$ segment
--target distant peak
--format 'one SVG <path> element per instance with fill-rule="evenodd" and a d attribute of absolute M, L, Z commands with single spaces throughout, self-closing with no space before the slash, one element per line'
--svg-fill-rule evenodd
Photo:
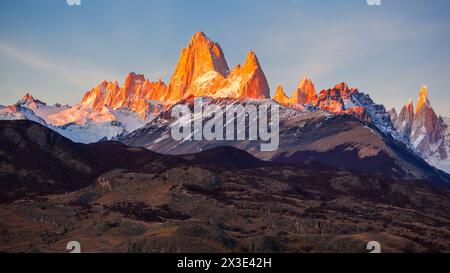
<path fill-rule="evenodd" d="M 17 102 L 17 104 L 22 105 L 28 105 L 32 103 L 40 104 L 44 104 L 44 105 L 46 104 L 34 98 L 30 93 L 26 93 L 22 98 L 22 99 Z"/>
<path fill-rule="evenodd" d="M 285 93 L 282 85 L 280 84 L 278 87 L 276 92 L 272 99 L 277 102 L 283 105 L 289 104 L 290 100 Z"/>
<path fill-rule="evenodd" d="M 342 82 L 338 84 L 335 87 L 335 89 L 342 91 L 350 90 L 349 89 L 349 87 L 347 83 L 346 82 Z"/>
<path fill-rule="evenodd" d="M 138 74 L 134 72 L 131 72 L 127 74 L 126 78 L 133 79 L 140 78 L 144 78 L 146 77 L 142 74 Z"/>
<path fill-rule="evenodd" d="M 211 71 L 214 71 L 225 77 L 229 74 L 229 68 L 220 45 L 207 38 L 203 32 L 198 32 L 193 35 L 188 47 L 183 48 L 176 67 L 167 88 L 167 91 L 164 95 L 163 99 L 169 101 L 176 101 L 184 98 L 194 89 L 191 89 L 199 78 Z"/>
<path fill-rule="evenodd" d="M 204 32 L 200 31 L 196 32 L 192 37 L 192 40 L 198 39 L 202 39 L 207 38 Z"/>
<path fill-rule="evenodd" d="M 413 100 L 411 97 L 408 102 L 404 107 L 405 108 L 409 111 L 408 112 L 414 113 L 414 107 Z"/>
<path fill-rule="evenodd" d="M 298 89 L 304 90 L 309 88 L 310 89 L 314 89 L 314 93 L 315 91 L 315 89 L 313 81 L 308 77 L 306 76 L 300 80 L 298 87 Z"/>
<path fill-rule="evenodd" d="M 300 82 L 301 83 L 311 83 L 312 81 L 310 77 L 306 76 L 302 78 Z"/>
<path fill-rule="evenodd" d="M 413 99 L 410 97 L 407 104 L 405 105 L 408 107 L 413 106 Z"/>
<path fill-rule="evenodd" d="M 428 98 L 428 88 L 426 85 L 422 85 L 420 92 L 416 109 L 416 113 L 418 113 L 425 105 L 429 103 Z"/>
<path fill-rule="evenodd" d="M 23 96 L 22 100 L 30 101 L 34 101 L 35 100 L 33 96 L 29 93 L 27 93 Z"/>
<path fill-rule="evenodd" d="M 254 51 L 252 50 L 250 50 L 247 55 L 246 64 L 250 64 L 259 65 L 259 62 L 257 57 Z"/>
<path fill-rule="evenodd" d="M 426 99 L 428 96 L 428 87 L 426 85 L 422 85 L 420 92 L 420 97 L 421 99 L 424 98 Z"/>
<path fill-rule="evenodd" d="M 138 74 L 134 72 L 130 72 L 126 77 L 124 83 L 124 87 L 127 88 L 131 88 L 137 83 L 144 83 L 145 81 L 146 80 L 144 75 L 142 74 Z"/>
<path fill-rule="evenodd" d="M 277 95 L 286 96 L 283 86 L 281 84 L 277 87 L 276 94 Z"/>
<path fill-rule="evenodd" d="M 314 84 L 311 79 L 307 78 L 309 77 L 304 77 L 299 83 L 297 88 L 294 92 L 292 96 L 291 101 L 293 104 L 308 104 L 312 102 L 316 97 L 316 90 Z"/>
<path fill-rule="evenodd" d="M 196 32 L 191 38 L 191 40 L 189 44 L 192 46 L 192 45 L 201 44 L 206 42 L 211 43 L 215 43 L 208 38 L 204 32 Z"/>

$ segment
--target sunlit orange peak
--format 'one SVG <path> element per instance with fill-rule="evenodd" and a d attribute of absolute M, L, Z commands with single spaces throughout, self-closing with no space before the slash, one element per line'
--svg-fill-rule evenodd
<path fill-rule="evenodd" d="M 286 105 L 290 103 L 290 99 L 285 93 L 282 85 L 279 85 L 275 94 L 273 98 L 273 100 L 277 102 L 282 105 Z"/>
<path fill-rule="evenodd" d="M 420 112 L 420 111 L 425 104 L 427 103 L 428 99 L 428 89 L 426 85 L 423 85 L 421 88 L 420 92 L 416 109 L 416 113 Z"/>
<path fill-rule="evenodd" d="M 304 77 L 300 82 L 297 88 L 294 92 L 291 98 L 291 103 L 294 104 L 308 104 L 312 102 L 316 97 L 317 96 L 315 87 L 311 79 L 307 77 Z"/>

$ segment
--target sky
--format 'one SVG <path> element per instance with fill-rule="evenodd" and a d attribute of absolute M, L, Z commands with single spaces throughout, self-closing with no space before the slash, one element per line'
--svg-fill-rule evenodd
<path fill-rule="evenodd" d="M 306 76 L 312 78 L 318 90 L 327 89 L 342 81 L 370 95 L 375 102 L 384 104 L 387 108 L 403 106 L 411 96 L 416 102 L 421 85 L 428 84 L 430 100 L 438 114 L 450 117 L 450 0 L 382 0 L 382 6 L 369 6 L 366 0 L 161 0 L 81 0 L 81 6 L 69 6 L 65 0 L 2 0 L 0 4 L 0 104 L 7 105 L 14 103 L 27 92 L 48 103 L 76 104 L 86 92 L 103 80 L 122 80 L 131 71 L 144 74 L 152 80 L 163 79 L 167 84 L 174 70 L 182 48 L 186 46 L 194 32 L 202 31 L 211 39 L 220 44 L 230 67 L 243 63 L 249 50 L 255 51 L 268 80 L 273 95 L 278 84 L 283 84 L 286 94 L 292 94 L 299 81 Z"/>

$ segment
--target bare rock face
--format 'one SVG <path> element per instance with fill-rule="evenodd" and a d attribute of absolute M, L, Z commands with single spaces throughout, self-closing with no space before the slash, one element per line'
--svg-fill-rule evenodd
<path fill-rule="evenodd" d="M 419 100 L 416 109 L 416 111 L 411 133 L 411 139 L 414 144 L 416 148 L 422 155 L 427 156 L 434 152 L 433 146 L 439 145 L 443 138 L 442 133 L 442 128 L 443 124 L 442 120 L 438 118 L 428 99 L 428 94 L 427 87 L 423 86 L 420 92 Z"/>
<path fill-rule="evenodd" d="M 399 117 L 397 112 L 395 108 L 391 108 L 389 111 L 389 114 L 391 118 L 392 123 L 395 124 L 397 122 L 398 118 Z"/>
<path fill-rule="evenodd" d="M 346 83 L 342 82 L 333 88 L 326 90 L 322 90 L 314 101 L 315 106 L 322 110 L 332 113 L 337 114 L 351 114 L 357 117 L 362 120 L 366 119 L 364 115 L 365 111 L 364 107 L 357 104 L 356 105 L 352 95 L 359 93 L 358 89 L 353 88 L 349 88 Z"/>
<path fill-rule="evenodd" d="M 316 98 L 317 96 L 315 87 L 312 81 L 312 80 L 307 77 L 305 77 L 305 78 L 301 80 L 297 88 L 294 92 L 291 98 L 291 103 L 294 104 L 309 104 L 313 102 Z"/>
<path fill-rule="evenodd" d="M 398 131 L 403 134 L 409 136 L 411 133 L 412 126 L 414 121 L 414 107 L 411 99 L 402 109 L 398 118 L 395 123 L 395 125 Z"/>
<path fill-rule="evenodd" d="M 290 98 L 286 95 L 282 86 L 283 85 L 279 85 L 275 94 L 272 99 L 282 105 L 288 105 L 290 102 Z"/>
<path fill-rule="evenodd" d="M 122 109 L 124 108 L 135 112 L 139 114 L 141 118 L 145 119 L 152 111 L 149 101 L 155 100 L 159 100 L 165 95 L 167 87 L 162 81 L 152 82 L 147 79 L 143 75 L 132 72 L 127 75 L 124 81 L 124 85 L 120 88 L 117 81 L 113 82 L 104 81 L 85 94 L 81 102 L 81 104 L 101 112 L 104 106 L 114 109 Z"/>
<path fill-rule="evenodd" d="M 297 87 L 294 91 L 291 97 L 288 97 L 285 93 L 282 86 L 279 86 L 276 93 L 272 99 L 280 104 L 290 108 L 297 109 L 304 109 L 304 107 L 313 103 L 317 99 L 317 95 L 315 87 L 313 82 L 310 78 L 306 77 L 300 81 Z"/>
<path fill-rule="evenodd" d="M 120 88 L 117 83 L 118 82 L 113 83 L 113 82 L 102 81 L 101 83 L 85 94 L 81 102 L 83 104 L 91 106 L 94 109 L 101 110 L 103 106 L 108 104 L 112 105 L 119 102 L 121 100 L 120 93 Z"/>
<path fill-rule="evenodd" d="M 183 49 L 176 68 L 168 87 L 168 91 L 164 99 L 171 101 L 176 101 L 185 97 L 192 84 L 200 77 L 211 71 L 215 71 L 225 78 L 229 72 L 229 68 L 220 45 L 208 39 L 204 33 L 198 31 L 192 38 L 187 48 Z"/>
<path fill-rule="evenodd" d="M 241 66 L 238 65 L 229 75 L 229 88 L 239 83 L 239 86 L 237 94 L 237 98 L 246 98 L 263 99 L 270 98 L 270 89 L 266 78 L 257 57 L 253 51 L 250 51 L 247 56 L 246 63 Z"/>
<path fill-rule="evenodd" d="M 413 102 L 411 99 L 402 109 L 398 118 L 395 123 L 395 126 L 398 132 L 402 134 L 410 140 L 414 149 L 430 164 L 438 168 L 447 172 L 450 172 L 450 163 L 448 159 L 450 148 L 450 138 L 448 132 L 448 125 L 442 117 L 438 117 L 433 108 L 428 98 L 428 90 L 427 86 L 422 86 L 420 92 L 416 109 L 414 109 Z"/>
<path fill-rule="evenodd" d="M 27 93 L 22 99 L 18 101 L 16 105 L 20 105 L 25 106 L 23 105 L 30 106 L 34 105 L 33 106 L 38 108 L 40 104 L 41 105 L 46 105 L 45 103 L 41 101 L 36 99 L 29 93 Z"/>
<path fill-rule="evenodd" d="M 171 101 L 178 101 L 187 97 L 192 96 L 196 97 L 205 96 L 223 98 L 247 98 L 264 99 L 270 97 L 270 91 L 268 83 L 257 57 L 252 50 L 248 54 L 245 64 L 237 66 L 230 72 L 222 50 L 220 46 L 209 39 L 203 33 L 199 32 L 194 35 L 188 47 L 183 49 L 177 66 L 168 87 L 166 95 L 162 100 Z"/>

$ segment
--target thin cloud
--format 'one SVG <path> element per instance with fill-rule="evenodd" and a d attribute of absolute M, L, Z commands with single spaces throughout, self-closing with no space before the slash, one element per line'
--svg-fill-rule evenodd
<path fill-rule="evenodd" d="M 99 82 L 103 79 L 114 79 L 118 77 L 112 73 L 105 72 L 103 69 L 96 69 L 88 68 L 88 64 L 82 67 L 79 66 L 63 64 L 48 57 L 40 55 L 28 50 L 16 47 L 4 41 L 0 41 L 0 54 L 26 65 L 39 71 L 57 77 L 61 80 L 67 81 L 70 84 L 75 85 L 81 88 L 87 88 L 95 82 Z"/>

